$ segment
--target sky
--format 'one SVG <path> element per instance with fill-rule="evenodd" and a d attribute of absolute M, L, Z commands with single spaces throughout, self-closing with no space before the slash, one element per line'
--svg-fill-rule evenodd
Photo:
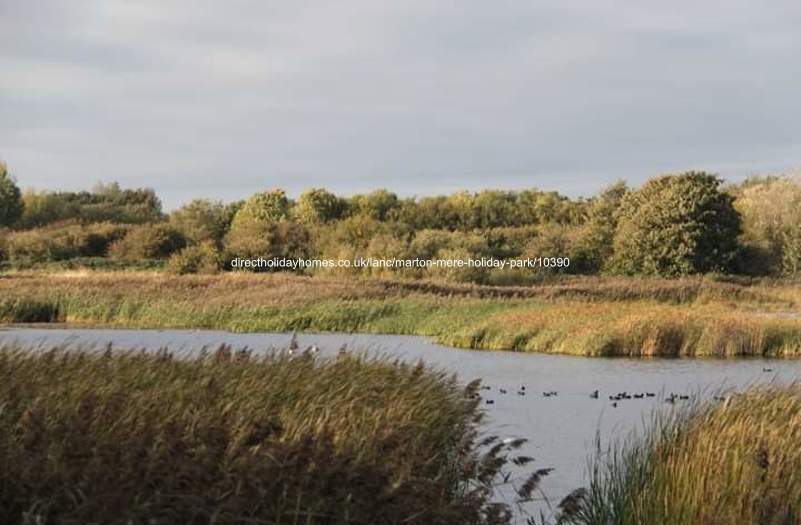
<path fill-rule="evenodd" d="M 75 190 L 91 188 L 97 182 L 118 181 L 124 187 L 155 187 L 168 210 L 199 196 L 228 201 L 280 186 L 293 196 L 310 187 L 325 187 L 344 195 L 385 187 L 405 196 L 447 193 L 463 189 L 540 187 L 574 196 L 589 195 L 620 178 L 637 185 L 651 176 L 688 169 L 705 169 L 735 182 L 751 174 L 784 172 L 801 166 L 801 3 L 796 0 L 753 1 L 503 0 L 303 1 L 105 0 L 0 0 L 0 155 L 23 188 Z"/>

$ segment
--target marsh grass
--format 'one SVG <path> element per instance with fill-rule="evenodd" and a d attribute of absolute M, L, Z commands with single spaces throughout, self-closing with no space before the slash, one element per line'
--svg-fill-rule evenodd
<path fill-rule="evenodd" d="M 428 524 L 501 524 L 510 521 L 513 502 L 493 502 L 496 485 L 508 482 L 517 490 L 516 503 L 529 500 L 548 469 L 542 469 L 527 478 L 523 474 L 531 459 L 514 453 L 524 441 L 504 442 L 480 434 L 483 415 L 478 406 L 478 383 L 460 386 L 453 377 L 429 368 L 348 354 L 324 361 L 308 353 L 292 356 L 280 351 L 257 357 L 225 347 L 193 359 L 175 359 L 165 350 L 152 354 L 53 350 L 33 352 L 0 347 L 0 522 L 10 524 L 366 524 L 395 523 Z"/>
<path fill-rule="evenodd" d="M 788 387 L 769 386 L 755 388 L 742 395 L 730 396 L 726 402 L 694 405 L 686 410 L 656 416 L 645 435 L 601 452 L 600 446 L 590 467 L 590 484 L 587 490 L 576 494 L 571 511 L 562 517 L 562 522 L 579 525 L 793 525 L 801 523 L 801 421 L 801 386 L 797 384 Z"/>
<path fill-rule="evenodd" d="M 434 282 L 313 278 L 282 274 L 230 274 L 211 276 L 173 276 L 155 272 L 107 273 L 84 271 L 55 273 L 21 272 L 0 275 L 0 323 L 60 321 L 73 324 L 155 328 L 211 328 L 245 332 L 298 330 L 408 334 L 434 337 L 439 343 L 468 348 L 560 353 L 594 356 L 763 356 L 788 357 L 801 355 L 801 286 L 795 283 L 759 281 L 721 281 L 709 278 L 671 280 L 623 278 L 567 278 L 529 288 L 456 285 Z"/>

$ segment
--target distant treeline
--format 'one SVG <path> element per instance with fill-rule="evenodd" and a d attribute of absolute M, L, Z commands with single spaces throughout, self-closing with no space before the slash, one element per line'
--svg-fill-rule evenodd
<path fill-rule="evenodd" d="M 0 167 L 0 263 L 16 268 L 62 261 L 97 267 L 159 265 L 162 260 L 171 271 L 185 273 L 222 271 L 232 257 L 354 259 L 358 257 L 442 259 L 569 257 L 570 266 L 558 268 L 488 270 L 477 268 L 382 269 L 374 268 L 319 270 L 346 273 L 370 273 L 394 277 L 425 277 L 493 284 L 525 284 L 555 273 L 650 275 L 673 276 L 712 272 L 757 275 L 797 274 L 801 268 L 801 183 L 787 176 L 755 177 L 737 185 L 726 185 L 714 174 L 692 172 L 656 177 L 635 190 L 619 181 L 590 198 L 575 199 L 541 190 L 460 192 L 445 196 L 402 198 L 385 189 L 344 198 L 321 188 L 310 189 L 292 200 L 280 188 L 257 193 L 246 200 L 229 203 L 199 198 L 166 215 L 153 189 L 123 189 L 115 183 L 80 192 L 21 191 L 2 164 Z"/>

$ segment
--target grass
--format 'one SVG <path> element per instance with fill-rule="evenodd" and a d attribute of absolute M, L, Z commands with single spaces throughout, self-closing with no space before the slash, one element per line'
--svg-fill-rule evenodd
<path fill-rule="evenodd" d="M 787 388 L 773 386 L 754 389 L 720 404 L 698 406 L 686 412 L 656 419 L 645 437 L 597 456 L 593 466 L 589 491 L 575 493 L 570 510 L 562 520 L 563 524 L 584 525 L 794 525 L 801 523 L 801 440 L 801 387 L 797 384 Z"/>
<path fill-rule="evenodd" d="M 499 349 L 597 356 L 759 356 L 793 357 L 801 354 L 801 285 L 795 283 L 701 278 L 671 280 L 623 278 L 573 278 L 530 287 L 500 287 L 444 284 L 435 282 L 340 279 L 283 275 L 226 274 L 213 276 L 172 276 L 155 272 L 13 272 L 0 275 L 0 323 L 59 322 L 72 324 L 144 328 L 210 328 L 244 332 L 301 330 L 406 334 L 429 336 L 443 344 L 476 349 Z"/>
<path fill-rule="evenodd" d="M 418 365 L 409 365 L 346 354 L 324 361 L 308 353 L 294 356 L 275 351 L 259 358 L 224 347 L 203 357 L 174 360 L 166 350 L 153 354 L 49 350 L 32 353 L 8 346 L 0 350 L 0 522 L 11 524 L 396 524 L 502 524 L 510 521 L 510 505 L 492 501 L 494 487 L 531 460 L 513 454 L 523 441 L 507 443 L 480 436 L 483 413 L 478 409 L 477 383 L 464 387 L 443 373 Z M 539 470 L 517 487 L 519 501 L 527 500 L 546 470 Z"/>

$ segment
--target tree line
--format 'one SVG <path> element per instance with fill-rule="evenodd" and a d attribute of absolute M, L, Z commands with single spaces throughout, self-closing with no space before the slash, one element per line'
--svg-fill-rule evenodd
<path fill-rule="evenodd" d="M 224 271 L 232 257 L 355 259 L 359 257 L 440 259 L 567 257 L 571 261 L 568 267 L 495 271 L 481 268 L 413 269 L 360 268 L 330 270 L 347 273 L 369 273 L 390 277 L 435 278 L 491 284 L 526 284 L 555 273 L 678 276 L 707 272 L 754 275 L 792 275 L 801 271 L 801 184 L 790 176 L 753 177 L 738 185 L 726 185 L 717 175 L 694 171 L 652 178 L 637 189 L 618 181 L 590 198 L 572 199 L 558 193 L 538 190 L 459 192 L 450 195 L 403 198 L 385 189 L 344 198 L 322 188 L 309 189 L 293 200 L 281 189 L 263 191 L 237 203 L 198 198 L 167 214 L 153 189 L 122 189 L 116 182 L 80 192 L 21 191 L 4 165 L 0 165 L 0 263 L 17 268 L 59 262 L 100 267 L 162 265 L 177 273 Z"/>

